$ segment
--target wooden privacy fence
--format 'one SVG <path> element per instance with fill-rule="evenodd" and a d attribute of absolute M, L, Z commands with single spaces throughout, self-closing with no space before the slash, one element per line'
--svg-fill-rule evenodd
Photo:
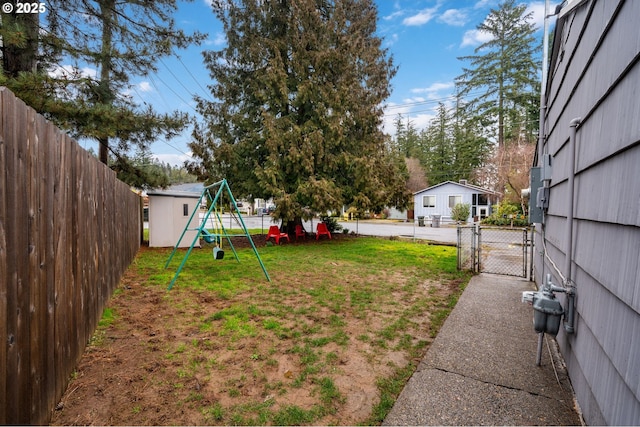
<path fill-rule="evenodd" d="M 115 173 L 99 162 L 74 141 L 4 88 L 0 89 L 0 424 L 46 424 L 98 322 L 106 303 L 140 246 L 140 198 L 115 177 Z"/>

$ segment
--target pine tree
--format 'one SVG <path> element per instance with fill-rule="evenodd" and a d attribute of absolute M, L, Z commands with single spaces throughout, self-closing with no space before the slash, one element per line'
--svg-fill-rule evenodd
<path fill-rule="evenodd" d="M 474 114 L 480 116 L 485 127 L 492 125 L 497 128 L 497 139 L 498 147 L 502 147 L 507 140 L 515 138 L 521 133 L 531 134 L 537 127 L 536 116 L 532 112 L 537 110 L 539 95 L 539 83 L 536 71 L 540 69 L 539 61 L 533 58 L 542 46 L 534 40 L 535 27 L 530 21 L 531 13 L 526 14 L 526 4 L 516 5 L 514 0 L 504 0 L 497 9 L 492 9 L 484 22 L 477 27 L 479 31 L 490 34 L 492 38 L 475 49 L 475 55 L 458 58 L 469 63 L 469 67 L 463 67 L 463 73 L 455 80 L 462 96 L 468 95 L 476 90 L 482 90 L 483 94 L 467 101 L 467 105 Z"/>
<path fill-rule="evenodd" d="M 106 164 L 109 151 L 114 152 L 110 139 L 117 145 L 117 151 L 123 152 L 132 144 L 143 147 L 154 139 L 161 132 L 171 136 L 183 129 L 187 118 L 185 114 L 157 115 L 150 109 L 138 110 L 134 104 L 121 93 L 129 87 L 129 80 L 132 75 L 145 75 L 156 70 L 156 63 L 159 58 L 173 54 L 174 49 L 183 48 L 202 39 L 200 34 L 188 35 L 177 29 L 171 15 L 176 9 L 176 0 L 159 0 L 151 2 L 100 0 L 90 2 L 82 0 L 63 0 L 51 5 L 47 16 L 50 30 L 62 44 L 58 48 L 65 55 L 79 62 L 95 66 L 100 72 L 96 79 L 85 79 L 77 90 L 78 100 L 90 108 L 90 116 L 85 122 L 75 123 L 80 134 L 98 139 L 100 145 L 99 158 Z"/>
<path fill-rule="evenodd" d="M 398 149 L 405 157 L 412 158 L 420 158 L 423 150 L 422 149 L 418 132 L 412 120 L 406 119 L 406 124 L 403 120 L 402 115 L 399 115 L 394 123 L 396 127 L 396 144 Z"/>
<path fill-rule="evenodd" d="M 0 50 L 2 58 L 2 71 L 5 77 L 14 78 L 18 77 L 21 72 L 32 72 L 36 70 L 37 63 L 38 45 L 39 13 L 21 13 L 17 6 L 18 0 L 7 0 L 3 2 L 3 11 L 0 16 L 0 37 L 3 41 L 0 45 Z M 11 12 L 5 12 L 5 7 L 9 8 Z"/>
<path fill-rule="evenodd" d="M 159 0 L 151 2 L 104 0 L 60 0 L 46 3 L 46 24 L 35 39 L 37 47 L 36 67 L 24 67 L 15 73 L 5 71 L 4 83 L 29 105 L 77 138 L 89 138 L 99 142 L 99 159 L 119 172 L 120 179 L 134 178 L 131 184 L 159 185 L 163 182 L 135 167 L 128 152 L 133 148 L 145 151 L 158 136 L 170 138 L 185 130 L 189 120 L 188 115 L 178 111 L 168 114 L 159 114 L 149 106 L 141 108 L 125 93 L 131 87 L 130 78 L 135 75 L 143 76 L 156 71 L 156 63 L 161 57 L 175 54 L 176 50 L 198 42 L 204 37 L 198 33 L 188 35 L 177 29 L 171 15 L 176 9 L 176 0 Z M 26 40 L 14 37 L 18 51 L 25 57 L 32 57 L 32 45 L 26 45 Z M 5 46 L 15 31 L 3 14 L 2 37 Z M 68 62 L 76 64 L 75 68 L 58 74 L 52 73 L 61 69 L 59 64 Z M 80 66 L 98 69 L 100 74 L 94 76 L 80 73 Z"/>
<path fill-rule="evenodd" d="M 406 172 L 403 159 L 393 155 L 380 129 L 383 113 L 382 104 L 389 94 L 389 82 L 396 70 L 375 32 L 377 9 L 371 0 L 276 0 L 272 1 L 248 0 L 233 2 L 213 1 L 214 11 L 224 26 L 228 44 L 223 50 L 205 52 L 205 62 L 214 83 L 211 87 L 213 102 L 200 98 L 197 107 L 206 121 L 196 129 L 191 149 L 198 160 L 189 166 L 211 180 L 226 178 L 236 193 L 243 197 L 274 198 L 277 207 L 273 215 L 290 226 L 313 214 L 339 210 L 346 204 L 361 210 L 380 211 L 385 205 L 392 204 L 404 207 L 409 198 L 405 188 Z"/>
<path fill-rule="evenodd" d="M 436 116 L 430 123 L 423 135 L 426 149 L 425 155 L 427 171 L 427 175 L 430 185 L 434 185 L 445 181 L 454 179 L 455 172 L 454 167 L 454 155 L 455 157 L 453 138 L 453 124 L 451 114 L 444 104 L 440 102 L 437 109 Z"/>
<path fill-rule="evenodd" d="M 469 115 L 465 108 L 461 108 L 460 103 L 460 97 L 457 97 L 456 104 L 453 114 L 453 146 L 454 156 L 452 168 L 455 172 L 454 180 L 467 179 L 465 180 L 474 181 L 475 171 L 487 161 L 491 154 L 491 143 L 484 135 L 481 124 L 476 117 Z"/>

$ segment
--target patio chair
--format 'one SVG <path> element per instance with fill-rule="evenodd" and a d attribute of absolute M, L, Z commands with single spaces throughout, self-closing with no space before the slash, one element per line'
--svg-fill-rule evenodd
<path fill-rule="evenodd" d="M 306 233 L 302 226 L 302 225 L 299 224 L 295 226 L 295 236 L 297 241 L 298 239 L 298 237 L 304 237 L 302 238 L 306 239 Z"/>
<path fill-rule="evenodd" d="M 325 235 L 330 239 L 332 239 L 331 234 L 328 229 L 325 223 L 321 222 L 317 224 L 316 235 L 316 240 L 318 240 L 321 235 Z"/>
<path fill-rule="evenodd" d="M 274 225 L 269 227 L 269 229 L 266 240 L 268 241 L 270 238 L 274 238 L 276 243 L 276 244 L 280 244 L 280 239 L 285 238 L 286 238 L 287 242 L 290 242 L 289 237 L 287 233 L 281 232 L 278 226 Z"/>

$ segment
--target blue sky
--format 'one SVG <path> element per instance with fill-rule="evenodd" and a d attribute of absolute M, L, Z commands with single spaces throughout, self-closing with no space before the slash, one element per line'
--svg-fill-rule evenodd
<path fill-rule="evenodd" d="M 435 108 L 439 101 L 450 103 L 453 92 L 453 81 L 462 71 L 463 62 L 458 57 L 473 54 L 474 48 L 484 41 L 486 36 L 476 31 L 476 27 L 485 19 L 491 9 L 500 4 L 498 0 L 375 0 L 378 6 L 378 33 L 384 40 L 384 47 L 388 48 L 399 70 L 392 81 L 392 93 L 387 102 L 385 117 L 385 131 L 392 134 L 394 130 L 392 124 L 399 114 L 411 120 L 416 128 L 423 129 L 433 117 Z M 151 104 L 159 113 L 179 109 L 196 116 L 194 94 L 210 96 L 206 88 L 211 81 L 202 61 L 202 50 L 219 49 L 224 46 L 225 40 L 221 25 L 212 13 L 207 0 L 195 0 L 190 3 L 180 3 L 179 11 L 175 18 L 178 25 L 188 32 L 197 30 L 208 34 L 208 39 L 202 45 L 178 52 L 180 58 L 164 58 L 158 63 L 159 71 L 155 75 L 131 79 L 134 86 L 130 93 L 135 102 Z M 188 142 L 191 136 L 189 131 L 182 136 L 169 140 L 160 140 L 152 145 L 151 151 L 160 161 L 178 164 L 189 158 Z M 533 21 L 539 29 L 537 36 L 542 40 L 542 29 L 544 13 L 544 0 L 522 1 L 533 14 Z M 552 1 L 549 9 L 553 11 L 557 2 Z M 90 143 L 85 143 L 86 148 L 92 147 Z"/>

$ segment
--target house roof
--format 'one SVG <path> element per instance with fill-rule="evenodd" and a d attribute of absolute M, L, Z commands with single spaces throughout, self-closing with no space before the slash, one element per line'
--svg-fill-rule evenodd
<path fill-rule="evenodd" d="M 474 185 L 470 184 L 451 181 L 446 181 L 435 185 L 418 191 L 412 194 L 416 195 L 428 191 L 435 189 L 439 187 L 447 184 L 451 184 L 471 190 L 479 193 L 496 195 L 500 195 L 500 193 Z"/>

